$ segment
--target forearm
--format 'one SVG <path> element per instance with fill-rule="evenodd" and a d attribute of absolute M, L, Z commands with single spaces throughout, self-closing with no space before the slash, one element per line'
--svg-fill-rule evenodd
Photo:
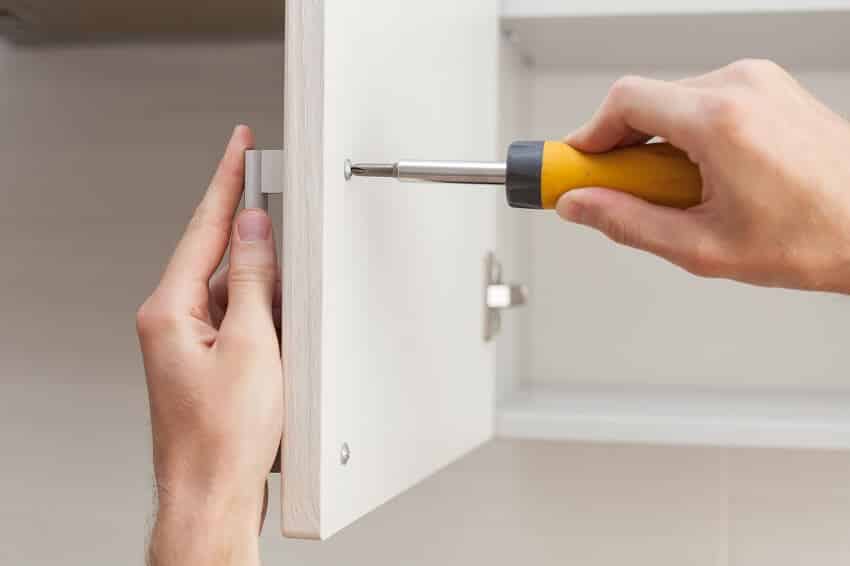
<path fill-rule="evenodd" d="M 202 495 L 176 497 L 168 496 L 161 497 L 148 551 L 148 564 L 154 566 L 259 566 L 259 534 L 262 503 L 258 506 L 255 497 L 219 497 Z"/>

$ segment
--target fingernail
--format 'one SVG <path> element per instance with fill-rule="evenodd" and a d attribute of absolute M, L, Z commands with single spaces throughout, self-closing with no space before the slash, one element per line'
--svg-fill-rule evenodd
<path fill-rule="evenodd" d="M 566 195 L 564 195 L 557 204 L 557 211 L 562 218 L 575 223 L 582 223 L 585 208 L 579 199 Z"/>
<path fill-rule="evenodd" d="M 242 212 L 237 221 L 237 228 L 240 240 L 247 242 L 268 240 L 271 230 L 271 224 L 270 219 L 264 211 L 257 209 L 250 209 Z"/>

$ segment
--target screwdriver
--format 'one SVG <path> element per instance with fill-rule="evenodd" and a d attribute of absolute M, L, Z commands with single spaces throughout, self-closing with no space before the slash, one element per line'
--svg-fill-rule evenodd
<path fill-rule="evenodd" d="M 509 206 L 517 208 L 544 209 L 554 208 L 560 196 L 569 190 L 587 187 L 600 187 L 622 191 L 656 204 L 683 209 L 700 204 L 702 195 L 702 182 L 699 170 L 684 152 L 667 143 L 651 143 L 612 150 L 604 153 L 583 153 L 560 141 L 518 141 L 509 145 L 506 162 L 438 161 L 399 161 L 395 163 L 346 163 L 346 179 L 352 176 L 393 178 L 403 181 L 416 181 L 469 184 L 504 185 Z"/>

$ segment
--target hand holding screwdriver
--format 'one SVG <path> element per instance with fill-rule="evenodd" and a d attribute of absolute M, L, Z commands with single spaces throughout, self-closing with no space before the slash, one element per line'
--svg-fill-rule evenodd
<path fill-rule="evenodd" d="M 645 143 L 652 136 L 660 136 L 682 150 L 698 165 L 702 180 L 702 203 L 684 211 L 651 204 L 625 193 L 596 188 L 581 189 L 565 193 L 556 204 L 562 218 L 598 229 L 615 241 L 659 255 L 697 275 L 728 278 L 759 285 L 850 293 L 850 124 L 818 101 L 785 71 L 769 61 L 741 61 L 705 75 L 672 83 L 630 76 L 616 81 L 595 117 L 564 141 L 582 152 L 599 153 Z"/>

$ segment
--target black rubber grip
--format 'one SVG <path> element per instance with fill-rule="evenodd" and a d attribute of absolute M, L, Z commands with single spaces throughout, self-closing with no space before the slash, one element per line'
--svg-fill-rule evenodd
<path fill-rule="evenodd" d="M 520 208 L 538 209 L 542 208 L 541 195 L 540 189 L 544 141 L 519 141 L 513 143 L 509 146 L 506 164 L 506 192 L 508 203 L 511 207 Z"/>

